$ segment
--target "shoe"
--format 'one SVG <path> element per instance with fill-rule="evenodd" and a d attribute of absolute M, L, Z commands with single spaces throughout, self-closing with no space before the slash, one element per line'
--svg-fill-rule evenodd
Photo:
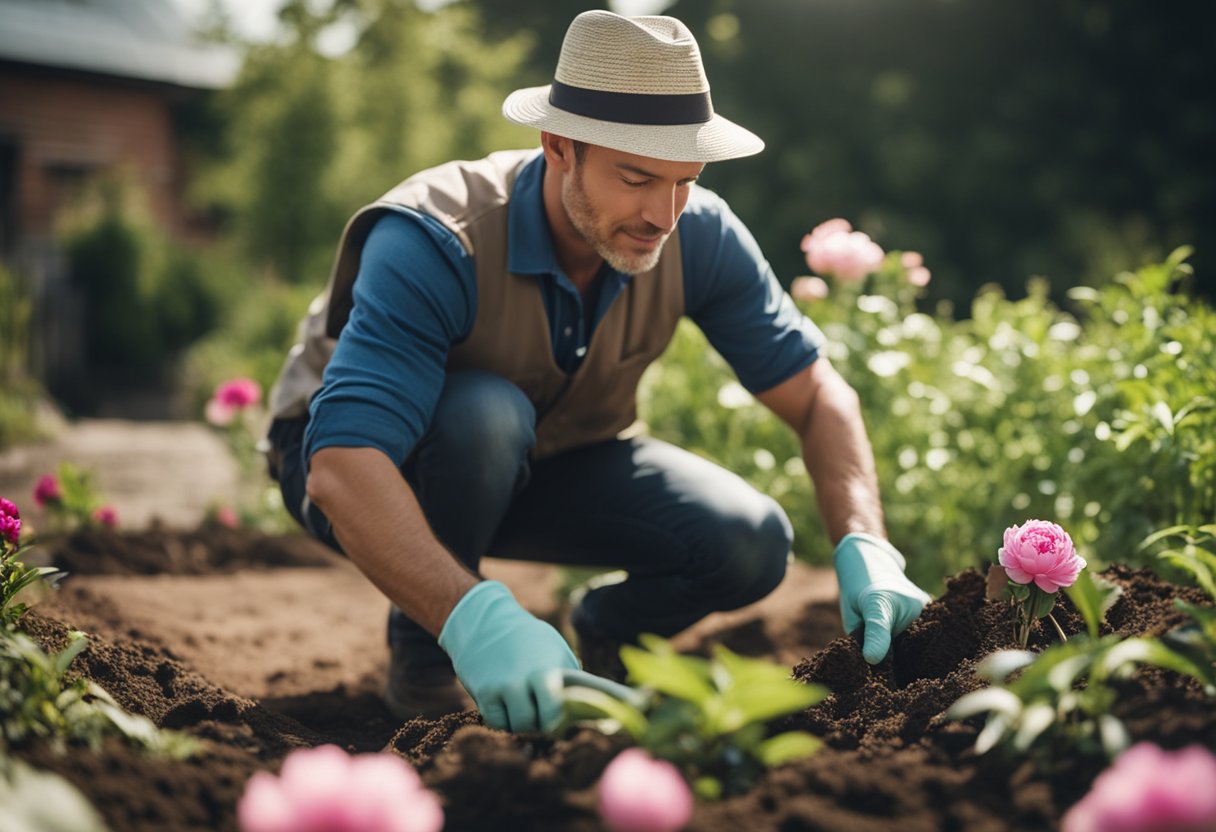
<path fill-rule="evenodd" d="M 390 660 L 390 665 L 383 697 L 386 705 L 395 718 L 405 721 L 420 717 L 425 719 L 434 720 L 446 715 L 476 709 L 476 705 L 460 683 L 450 666 L 444 665 L 407 669 L 404 662 Z"/>
<path fill-rule="evenodd" d="M 578 654 L 584 670 L 594 675 L 610 679 L 623 684 L 626 680 L 628 673 L 620 657 L 621 641 L 596 634 L 587 625 L 580 615 L 581 607 L 575 606 L 571 613 L 571 624 L 576 636 Z"/>

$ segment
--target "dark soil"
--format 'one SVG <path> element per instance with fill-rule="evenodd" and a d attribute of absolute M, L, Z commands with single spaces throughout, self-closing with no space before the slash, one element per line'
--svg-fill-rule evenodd
<path fill-rule="evenodd" d="M 16 749 L 20 758 L 67 777 L 95 804 L 113 831 L 235 830 L 234 807 L 249 776 L 257 769 L 275 770 L 290 750 L 329 742 L 357 751 L 391 750 L 413 763 L 444 804 L 448 830 L 598 830 L 594 783 L 625 740 L 580 729 L 560 738 L 513 735 L 487 729 L 474 712 L 400 725 L 391 720 L 375 695 L 375 683 L 309 687 L 304 678 L 303 694 L 255 699 L 226 690 L 195 671 L 150 625 L 99 592 L 73 590 L 70 576 L 59 598 L 27 616 L 22 624 L 50 649 L 63 646 L 69 628 L 85 629 L 91 642 L 71 670 L 94 678 L 130 711 L 206 740 L 207 752 L 186 762 L 150 759 L 114 741 L 97 753 L 77 747 L 60 756 L 41 744 Z M 833 694 L 813 708 L 782 721 L 781 728 L 803 728 L 823 738 L 827 746 L 814 756 L 770 771 L 747 794 L 696 807 L 692 830 L 817 830 L 982 831 L 1055 829 L 1065 810 L 1086 791 L 1103 762 L 1067 753 L 1048 760 L 1051 774 L 1041 773 L 1029 760 L 972 753 L 980 721 L 947 721 L 942 714 L 959 696 L 984 684 L 973 673 L 976 662 L 990 651 L 1011 646 L 1007 604 L 985 599 L 985 577 L 969 570 L 950 579 L 946 592 L 895 642 L 894 659 L 872 668 L 865 663 L 853 638 L 837 637 L 793 666 L 795 678 L 824 684 Z M 214 529 L 186 533 L 155 530 L 139 534 L 79 534 L 53 543 L 54 561 L 77 576 L 99 571 L 122 574 L 230 574 L 234 595 L 250 581 L 248 568 L 279 570 L 276 575 L 335 567 L 332 557 L 307 540 Z M 1121 683 L 1117 709 L 1135 740 L 1148 739 L 1172 749 L 1195 741 L 1216 749 L 1216 709 L 1193 680 L 1150 668 Z M 1148 572 L 1115 567 L 1104 574 L 1126 589 L 1108 616 L 1107 631 L 1125 635 L 1158 634 L 1184 620 L 1171 604 L 1177 596 L 1202 603 L 1202 594 L 1163 582 Z M 817 602 L 766 627 L 753 622 L 714 637 L 734 649 L 753 656 L 788 656 L 792 644 L 823 646 L 826 634 L 841 632 L 834 606 Z M 1085 629 L 1079 617 L 1063 598 L 1055 614 L 1069 635 Z M 1031 648 L 1043 649 L 1054 639 L 1045 626 L 1032 635 Z"/>

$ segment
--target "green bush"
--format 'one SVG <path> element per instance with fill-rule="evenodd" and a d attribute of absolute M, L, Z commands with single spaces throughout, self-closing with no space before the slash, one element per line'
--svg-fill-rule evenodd
<path fill-rule="evenodd" d="M 1011 302 L 993 287 L 980 290 L 967 320 L 955 321 L 946 309 L 931 315 L 916 310 L 916 291 L 890 269 L 859 285 L 837 285 L 831 297 L 805 307 L 828 336 L 827 355 L 860 395 L 875 454 L 891 540 L 908 556 L 911 577 L 926 587 L 939 588 L 944 576 L 992 560 L 1007 527 L 1033 517 L 1052 520 L 1067 528 L 1084 556 L 1098 565 L 1137 559 L 1137 543 L 1158 527 L 1208 521 L 1216 510 L 1216 412 L 1213 407 L 1216 373 L 1211 366 L 1216 328 L 1212 310 L 1185 292 L 1191 274 L 1182 249 L 1165 262 L 1119 276 L 1105 288 L 1073 291 L 1076 314 L 1050 303 L 1045 283 L 1032 280 L 1027 298 Z M 659 363 L 643 379 L 639 408 L 652 433 L 723 464 L 781 503 L 795 524 L 797 557 L 827 564 L 831 551 L 792 431 L 739 390 L 729 370 L 693 326 L 685 324 Z"/>

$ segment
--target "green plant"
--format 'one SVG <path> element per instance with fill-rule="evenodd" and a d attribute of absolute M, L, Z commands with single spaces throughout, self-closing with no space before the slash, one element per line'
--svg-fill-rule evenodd
<path fill-rule="evenodd" d="M 1177 540 L 1180 545 L 1173 545 L 1157 552 L 1157 558 L 1191 575 L 1198 585 L 1216 602 L 1216 591 L 1216 523 L 1198 526 L 1175 526 L 1161 530 L 1151 535 L 1142 542 L 1141 549 L 1149 549 L 1160 543 Z M 1216 609 L 1175 599 L 1175 606 L 1191 617 L 1191 622 L 1165 633 L 1161 639 L 1167 646 L 1191 660 L 1195 666 L 1197 676 L 1211 694 L 1216 695 Z"/>
<path fill-rule="evenodd" d="M 117 515 L 112 506 L 105 505 L 94 483 L 92 473 L 64 460 L 56 469 L 56 475 L 48 474 L 41 476 L 34 490 L 34 500 L 46 513 L 54 530 L 63 532 L 99 524 L 113 527 L 117 522 Z"/>
<path fill-rule="evenodd" d="M 66 683 L 64 677 L 71 663 L 89 644 L 81 632 L 70 632 L 67 646 L 58 653 L 48 654 L 29 635 L 4 628 L 0 633 L 0 715 L 0 741 L 4 746 L 18 744 L 33 738 L 44 739 L 61 748 L 66 741 L 82 742 L 97 750 L 106 737 L 117 736 L 146 750 L 180 759 L 192 755 L 202 748 L 199 742 L 188 736 L 159 729 L 146 718 L 126 713 L 102 687 L 84 677 Z"/>
<path fill-rule="evenodd" d="M 1126 728 L 1113 712 L 1118 694 L 1113 682 L 1130 677 L 1140 664 L 1148 664 L 1203 679 L 1202 670 L 1190 659 L 1155 638 L 1122 638 L 1116 635 L 1099 636 L 1101 620 L 1122 591 L 1120 587 L 1083 572 L 1066 591 L 1085 620 L 1088 634 L 1054 646 L 1039 654 L 1023 650 L 999 650 L 982 660 L 975 671 L 992 684 L 964 695 L 946 711 L 948 719 L 965 719 L 984 713 L 988 715 L 974 747 L 980 755 L 1002 745 L 1021 755 L 1034 750 L 1042 752 L 1039 761 L 1046 765 L 1053 750 L 1114 757 L 1131 743 Z"/>
<path fill-rule="evenodd" d="M 805 732 L 793 731 L 768 736 L 767 722 L 813 705 L 828 695 L 824 687 L 793 681 L 786 668 L 764 661 L 739 656 L 721 645 L 715 646 L 712 659 L 680 655 L 668 641 L 652 635 L 641 636 L 641 647 L 625 645 L 620 652 L 631 682 L 642 688 L 628 701 L 596 688 L 567 687 L 565 724 L 592 722 L 605 731 L 625 730 L 640 746 L 678 766 L 692 783 L 696 795 L 704 800 L 746 791 L 765 768 L 813 753 L 821 742 Z"/>
<path fill-rule="evenodd" d="M 41 832 L 107 832 L 107 828 L 97 812 L 77 788 L 59 775 L 36 770 L 17 759 L 8 758 L 0 752 L 0 804 L 5 807 L 4 817 L 0 821 L 0 831 L 9 832 L 20 830 L 37 830 Z"/>

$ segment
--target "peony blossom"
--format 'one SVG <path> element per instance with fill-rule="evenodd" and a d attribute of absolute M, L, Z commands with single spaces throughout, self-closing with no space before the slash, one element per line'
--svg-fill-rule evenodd
<path fill-rule="evenodd" d="M 829 286 L 822 278 L 815 276 L 802 276 L 794 279 L 791 284 L 790 293 L 794 300 L 801 301 L 813 302 L 826 298 L 829 293 Z"/>
<path fill-rule="evenodd" d="M 1087 562 L 1076 553 L 1071 538 L 1059 525 L 1047 521 L 1031 520 L 1020 526 L 1013 526 L 1004 530 L 1004 544 L 998 551 L 999 562 L 1013 582 L 1020 584 L 1033 583 L 1044 592 L 1053 593 L 1073 583 Z"/>
<path fill-rule="evenodd" d="M 59 504 L 63 498 L 61 487 L 57 478 L 51 474 L 45 474 L 39 478 L 36 484 L 33 496 L 35 502 L 40 508 L 50 504 Z"/>
<path fill-rule="evenodd" d="M 15 545 L 19 542 L 22 524 L 19 511 L 14 503 L 5 498 L 0 498 L 0 543 L 6 541 Z M 0 546 L 0 552 L 4 547 Z"/>
<path fill-rule="evenodd" d="M 444 824 L 443 811 L 436 796 L 424 787 L 414 769 L 400 757 L 387 753 L 349 755 L 334 744 L 294 751 L 285 759 L 278 778 L 266 771 L 256 772 L 248 782 L 237 806 L 237 821 L 242 832 L 438 832 Z"/>
<path fill-rule="evenodd" d="M 867 234 L 853 230 L 847 221 L 837 218 L 823 222 L 802 239 L 801 249 L 805 252 L 807 264 L 812 271 L 820 275 L 829 275 L 844 281 L 858 281 L 880 268 L 885 253 Z"/>
<path fill-rule="evenodd" d="M 209 423 L 221 427 L 231 424 L 238 413 L 260 402 L 262 394 L 260 385 L 254 380 L 247 378 L 237 378 L 220 383 L 205 408 L 205 418 Z"/>
<path fill-rule="evenodd" d="M 1121 754 L 1112 765 L 1097 777 L 1090 791 L 1064 815 L 1061 832 L 1209 832 L 1216 829 L 1216 756 L 1197 744 L 1175 752 L 1168 752 L 1151 743 L 1140 742 Z"/>
<path fill-rule="evenodd" d="M 668 762 L 655 759 L 640 748 L 630 748 L 622 752 L 606 767 L 599 785 L 599 812 L 606 826 L 614 832 L 674 832 L 684 827 L 692 816 L 693 798 L 687 783 L 675 766 Z"/>
<path fill-rule="evenodd" d="M 93 521 L 109 528 L 116 528 L 118 521 L 118 516 L 117 511 L 112 505 L 104 505 L 94 510 L 91 515 Z"/>
<path fill-rule="evenodd" d="M 255 381 L 248 378 L 237 378 L 218 384 L 213 397 L 225 405 L 239 410 L 258 403 L 261 399 L 261 386 Z"/>
<path fill-rule="evenodd" d="M 923 288 L 931 281 L 931 272 L 925 267 L 921 253 L 914 251 L 906 251 L 901 254 L 900 265 L 904 269 L 906 278 L 910 284 Z"/>

